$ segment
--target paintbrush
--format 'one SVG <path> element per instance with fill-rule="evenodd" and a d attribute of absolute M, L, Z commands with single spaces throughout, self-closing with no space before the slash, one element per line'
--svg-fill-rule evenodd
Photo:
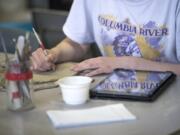
<path fill-rule="evenodd" d="M 46 50 L 44 45 L 40 39 L 38 34 L 37 33 L 33 27 L 32 29 L 37 40 L 40 46 L 43 50 L 45 55 L 47 56 L 48 54 L 47 50 Z"/>
<path fill-rule="evenodd" d="M 16 51 L 15 53 L 16 59 L 20 66 L 20 73 L 22 73 L 27 72 L 28 68 L 28 65 L 26 65 L 27 63 L 27 59 L 24 59 L 25 55 L 26 56 L 28 57 L 27 53 L 26 55 L 24 50 L 25 48 L 26 47 L 27 47 L 25 43 L 25 39 L 24 36 L 19 36 L 17 42 L 16 47 Z M 22 94 L 26 95 L 27 98 L 30 98 L 29 89 L 29 85 L 27 81 L 29 80 L 19 80 L 19 90 Z"/>
<path fill-rule="evenodd" d="M 37 33 L 33 27 L 32 29 L 37 40 L 40 46 L 43 50 L 46 57 L 48 55 L 48 51 L 46 50 L 44 45 L 40 39 L 38 34 Z M 55 71 L 56 68 L 54 64 L 52 67 L 53 72 L 54 71 Z"/>

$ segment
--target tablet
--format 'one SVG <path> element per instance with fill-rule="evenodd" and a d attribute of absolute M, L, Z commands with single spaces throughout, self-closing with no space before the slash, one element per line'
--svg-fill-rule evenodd
<path fill-rule="evenodd" d="M 176 76 L 174 73 L 170 72 L 160 72 L 148 71 L 144 71 L 126 70 L 118 69 L 116 70 L 110 74 L 102 81 L 90 90 L 90 94 L 91 98 L 100 98 L 107 99 L 105 98 L 116 99 L 126 99 L 131 100 L 148 101 L 152 101 L 156 99 L 160 94 L 163 91 L 172 83 Z"/>

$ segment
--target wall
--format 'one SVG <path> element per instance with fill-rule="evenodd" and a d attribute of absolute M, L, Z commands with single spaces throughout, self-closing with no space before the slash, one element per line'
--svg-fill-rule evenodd
<path fill-rule="evenodd" d="M 0 0 L 0 21 L 3 22 L 26 22 L 31 20 L 31 16 L 29 11 L 27 7 L 27 0 Z"/>

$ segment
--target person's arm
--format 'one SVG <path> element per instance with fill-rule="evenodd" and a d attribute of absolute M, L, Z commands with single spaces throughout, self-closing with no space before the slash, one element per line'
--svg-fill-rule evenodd
<path fill-rule="evenodd" d="M 78 61 L 78 62 L 83 60 L 89 57 L 90 57 L 91 53 L 90 55 L 90 45 L 81 45 L 75 42 L 68 38 L 66 38 L 55 47 L 48 51 L 53 55 L 54 55 L 53 58 L 54 56 L 54 61 L 55 63 L 59 63 L 69 61 Z"/>
<path fill-rule="evenodd" d="M 158 62 L 149 60 L 142 58 L 133 57 L 129 56 L 124 56 L 120 57 L 99 57 L 86 60 L 74 66 L 73 70 L 77 72 L 84 70 L 91 69 L 95 69 L 86 74 L 88 76 L 92 76 L 103 73 L 110 73 L 115 69 L 119 68 L 126 69 L 132 69 L 150 71 L 169 71 L 173 72 L 178 75 L 180 75 L 180 64 L 174 64 Z"/>
<path fill-rule="evenodd" d="M 78 43 L 74 42 L 68 38 L 66 38 L 55 47 L 49 50 L 46 51 L 48 51 L 48 55 L 46 56 L 41 48 L 38 48 L 34 53 L 33 51 L 31 59 L 32 61 L 32 69 L 36 71 L 44 71 L 52 69 L 55 65 L 53 64 L 68 61 L 80 61 L 88 57 L 90 57 L 89 45 L 79 45 Z"/>
<path fill-rule="evenodd" d="M 142 70 L 151 71 L 169 71 L 173 72 L 178 75 L 180 75 L 180 64 L 176 64 L 168 63 L 160 62 L 149 60 L 143 58 L 131 57 L 125 56 L 121 58 L 118 58 L 124 63 L 119 63 L 120 68 L 121 67 L 124 67 L 130 69 Z"/>

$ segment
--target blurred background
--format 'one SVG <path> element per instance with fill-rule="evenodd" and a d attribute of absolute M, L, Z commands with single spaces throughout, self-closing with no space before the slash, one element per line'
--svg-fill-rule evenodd
<path fill-rule="evenodd" d="M 19 35 L 24 33 L 28 31 L 32 33 L 32 27 L 34 27 L 39 34 L 46 47 L 49 48 L 53 47 L 55 45 L 65 37 L 62 31 L 62 27 L 65 21 L 67 16 L 73 0 L 0 0 L 0 31 L 4 37 L 7 43 L 7 44 L 11 44 L 11 42 L 12 38 L 16 38 Z M 10 49 L 9 53 L 14 51 L 12 45 L 6 48 Z M 34 44 L 37 40 L 32 37 L 32 41 Z"/>
<path fill-rule="evenodd" d="M 2 34 L 5 40 L 8 52 L 13 53 L 15 49 L 15 47 L 13 39 L 18 39 L 16 38 L 20 35 L 25 35 L 25 33 L 30 32 L 30 40 L 33 50 L 37 49 L 39 47 L 36 39 L 32 31 L 33 26 L 38 33 L 46 48 L 51 48 L 58 44 L 61 40 L 65 38 L 65 36 L 62 30 L 62 28 L 65 22 L 72 4 L 73 0 L 0 0 L 0 31 Z M 95 56 L 99 56 L 100 52 L 96 45 L 94 44 L 95 45 L 91 46 L 92 50 L 92 55 Z M 0 51 L 3 51 L 2 46 L 0 46 Z"/>
<path fill-rule="evenodd" d="M 56 10 L 65 11 L 69 11 L 70 8 L 72 3 L 72 0 L 0 0 L 0 26 L 3 27 L 15 27 L 23 29 L 28 29 L 29 31 L 29 27 L 33 24 L 32 15 L 32 11 L 35 9 L 39 9 Z M 23 27 L 20 27 L 21 26 Z"/>

